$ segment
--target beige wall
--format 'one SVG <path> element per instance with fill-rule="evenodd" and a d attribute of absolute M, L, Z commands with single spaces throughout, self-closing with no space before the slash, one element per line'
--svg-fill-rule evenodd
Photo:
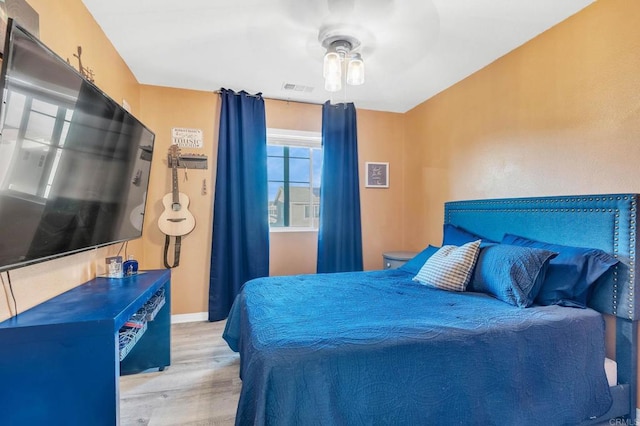
<path fill-rule="evenodd" d="M 363 243 L 363 261 L 365 270 L 382 269 L 382 252 L 392 250 L 399 250 L 403 248 L 403 223 L 402 218 L 404 186 L 403 171 L 404 118 L 402 114 L 388 113 L 357 109 L 359 172 L 360 176 L 361 212 Z M 316 272 L 317 232 L 273 232 L 270 236 L 270 275 L 287 275 Z M 321 132 L 322 122 L 322 113 L 321 106 L 280 101 L 266 100 L 266 109 L 267 127 Z M 378 189 L 364 188 L 364 165 L 367 161 L 390 162 L 390 189 Z"/>
<path fill-rule="evenodd" d="M 184 171 L 179 171 L 179 189 L 190 196 L 189 208 L 196 220 L 196 229 L 183 238 L 180 265 L 172 271 L 172 314 L 207 312 L 208 299 L 211 226 L 217 150 L 217 131 L 219 123 L 219 96 L 213 93 L 142 85 L 141 90 L 141 119 L 157 133 L 143 237 L 144 245 L 144 263 L 147 268 L 162 268 L 164 238 L 157 226 L 157 220 L 163 210 L 161 197 L 171 190 L 171 172 L 166 161 L 172 127 L 186 127 L 203 129 L 204 148 L 182 151 L 208 155 L 209 170 L 187 170 L 188 180 L 184 180 Z M 358 110 L 360 173 L 364 175 L 364 161 L 390 161 L 390 189 L 367 189 L 361 184 L 363 241 L 364 269 L 380 269 L 382 265 L 382 251 L 402 249 L 402 210 L 403 184 L 402 170 L 403 152 L 403 116 L 399 114 Z M 275 232 L 270 234 L 270 275 L 289 275 L 316 272 L 317 232 Z M 267 127 L 309 131 L 321 131 L 321 106 L 266 99 L 265 104 Z M 202 180 L 206 180 L 207 194 L 201 194 Z"/>
<path fill-rule="evenodd" d="M 78 67 L 73 54 L 77 52 L 77 46 L 81 45 L 83 49 L 83 64 L 93 69 L 95 73 L 96 84 L 112 97 L 119 102 L 125 97 L 135 114 L 139 114 L 139 94 L 137 81 L 88 12 L 80 0 L 51 1 L 47 0 L 28 0 L 29 4 L 39 13 L 40 29 L 40 39 L 64 59 L 74 59 L 70 62 Z M 104 272 L 103 264 L 106 256 L 115 254 L 121 246 L 119 245 L 97 249 L 15 270 L 10 272 L 11 279 L 19 313 L 37 304 L 95 277 L 97 271 Z M 6 275 L 3 273 L 7 287 L 0 292 L 0 321 L 11 316 L 13 304 L 9 296 Z M 128 243 L 128 252 L 137 256 L 142 254 L 142 243 L 138 240 Z"/>
<path fill-rule="evenodd" d="M 633 0 L 601 0 L 449 89 L 406 113 L 406 161 L 405 234 L 407 246 L 415 249 L 440 241 L 444 201 L 475 198 L 640 191 L 640 71 L 640 2 Z"/>
<path fill-rule="evenodd" d="M 367 110 L 358 110 L 358 144 L 361 210 L 364 270 L 383 269 L 382 253 L 388 251 L 405 250 L 403 236 L 405 229 L 404 215 L 405 177 L 403 173 L 405 158 L 404 116 L 402 114 L 379 112 Z M 389 189 L 365 188 L 365 162 L 389 162 Z"/>
<path fill-rule="evenodd" d="M 30 6 L 34 8 L 39 15 L 40 39 L 50 48 L 64 59 L 68 59 L 77 70 L 78 63 L 73 54 L 77 53 L 77 46 L 82 46 L 82 56 L 83 65 L 92 69 L 95 73 L 95 82 L 101 89 L 119 103 L 125 98 L 131 106 L 134 115 L 139 114 L 139 84 L 124 62 L 85 7 L 81 0 L 27 0 Z"/>
<path fill-rule="evenodd" d="M 196 226 L 192 232 L 182 237 L 180 265 L 172 270 L 172 314 L 204 312 L 208 310 L 208 284 L 213 202 L 215 167 L 217 155 L 217 118 L 219 114 L 219 97 L 215 93 L 141 85 L 141 120 L 156 133 L 150 185 L 143 233 L 145 267 L 151 269 L 163 269 L 165 237 L 157 226 L 159 216 L 164 210 L 161 197 L 172 191 L 172 172 L 167 160 L 173 126 L 200 129 L 203 133 L 203 149 L 183 149 L 182 154 L 201 154 L 207 156 L 208 169 L 178 169 L 178 189 L 189 197 L 188 209 L 195 218 Z M 174 262 L 174 241 L 172 237 L 169 252 L 169 264 Z"/>

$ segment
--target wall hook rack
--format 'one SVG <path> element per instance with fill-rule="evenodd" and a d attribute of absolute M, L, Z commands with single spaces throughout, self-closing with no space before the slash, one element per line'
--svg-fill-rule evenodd
<path fill-rule="evenodd" d="M 206 155 L 202 154 L 183 154 L 179 156 L 178 155 L 177 168 L 196 169 L 208 169 L 208 159 Z M 171 168 L 172 166 L 171 159 L 172 158 L 168 157 L 168 167 Z"/>

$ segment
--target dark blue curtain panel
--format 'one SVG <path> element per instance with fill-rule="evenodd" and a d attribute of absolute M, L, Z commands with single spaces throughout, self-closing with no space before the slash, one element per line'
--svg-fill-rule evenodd
<path fill-rule="evenodd" d="M 358 162 L 356 109 L 353 103 L 331 105 L 327 102 L 323 105 L 322 119 L 323 166 L 320 205 L 320 223 L 319 227 L 317 273 L 363 271 Z"/>
<path fill-rule="evenodd" d="M 236 295 L 245 282 L 253 278 L 269 276 L 269 247 L 266 128 L 264 100 L 261 95 L 251 95 L 243 91 L 236 93 L 231 90 L 221 89 L 221 108 L 213 225 L 209 298 L 209 321 L 223 320 L 227 317 Z"/>

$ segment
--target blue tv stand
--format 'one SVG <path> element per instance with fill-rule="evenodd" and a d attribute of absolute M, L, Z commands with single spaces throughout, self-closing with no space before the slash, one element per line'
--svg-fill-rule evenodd
<path fill-rule="evenodd" d="M 170 270 L 146 271 L 138 275 L 121 279 L 96 278 L 1 323 L 0 332 L 0 423 L 7 425 L 119 425 L 119 375 L 136 373 L 153 368 L 163 369 L 170 364 Z M 159 295 L 164 297 L 164 301 L 154 313 L 154 318 L 143 322 L 146 330 L 135 344 L 129 345 L 127 355 L 120 362 L 119 330 L 140 312 L 148 301 Z"/>

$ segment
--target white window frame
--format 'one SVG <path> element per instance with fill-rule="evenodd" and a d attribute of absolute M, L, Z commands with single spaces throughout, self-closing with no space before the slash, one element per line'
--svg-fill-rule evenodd
<path fill-rule="evenodd" d="M 267 145 L 273 145 L 293 147 L 311 148 L 322 149 L 322 137 L 321 132 L 292 130 L 288 129 L 267 128 Z M 313 227 L 290 227 L 292 226 L 273 227 L 269 226 L 270 232 L 278 233 L 297 232 L 318 232 L 318 229 Z M 313 159 L 310 158 L 309 166 L 310 168 L 309 172 L 311 177 L 313 176 Z M 313 200 L 311 199 L 309 204 L 313 206 Z M 313 187 L 313 182 L 310 183 Z"/>

